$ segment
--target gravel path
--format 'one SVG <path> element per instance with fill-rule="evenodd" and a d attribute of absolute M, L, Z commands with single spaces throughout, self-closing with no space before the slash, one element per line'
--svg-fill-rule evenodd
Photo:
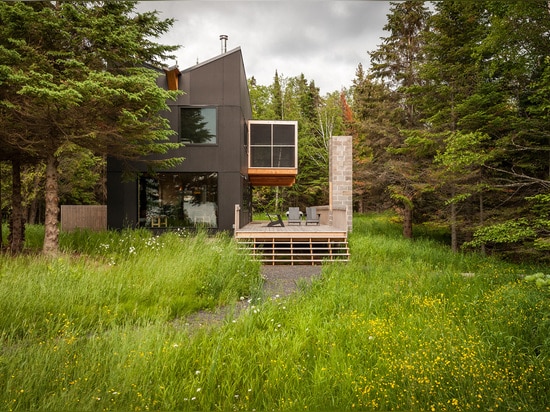
<path fill-rule="evenodd" d="M 292 266 L 288 265 L 272 265 L 270 266 L 262 266 L 261 273 L 265 280 L 264 287 L 264 291 L 267 297 L 272 297 L 276 295 L 283 296 L 287 296 L 295 292 L 299 284 L 304 281 L 309 283 L 314 276 L 320 275 L 323 266 L 305 265 Z"/>
<path fill-rule="evenodd" d="M 286 265 L 273 265 L 269 266 L 262 266 L 261 273 L 264 280 L 264 295 L 265 299 L 279 298 L 288 296 L 296 291 L 300 284 L 304 282 L 309 284 L 313 277 L 320 275 L 323 266 L 305 265 L 294 266 Z M 223 307 L 219 307 L 214 310 L 202 311 L 193 314 L 178 323 L 185 325 L 191 331 L 196 331 L 197 329 L 219 325 L 230 316 L 234 318 L 238 316 L 241 310 L 245 309 L 249 302 L 245 300 L 234 305 L 230 305 Z"/>

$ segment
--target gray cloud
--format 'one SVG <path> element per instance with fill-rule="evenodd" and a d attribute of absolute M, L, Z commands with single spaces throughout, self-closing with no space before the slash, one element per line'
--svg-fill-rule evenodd
<path fill-rule="evenodd" d="M 162 18 L 173 18 L 177 20 L 170 32 L 158 40 L 165 44 L 179 44 L 183 46 L 176 54 L 179 67 L 185 68 L 218 55 L 221 51 L 220 34 L 229 35 L 227 49 L 241 47 L 248 78 L 254 76 L 259 84 L 268 85 L 272 83 L 275 71 L 287 77 L 297 76 L 303 73 L 309 81 L 313 80 L 323 94 L 351 86 L 358 63 L 368 68 L 369 62 L 368 52 L 374 50 L 381 42 L 380 38 L 388 34 L 383 31 L 390 5 L 388 1 L 144 1 L 137 6 L 139 11 L 158 10 Z"/>

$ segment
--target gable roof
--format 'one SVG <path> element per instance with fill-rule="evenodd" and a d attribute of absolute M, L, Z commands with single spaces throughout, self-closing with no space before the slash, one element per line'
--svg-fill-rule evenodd
<path fill-rule="evenodd" d="M 241 49 L 240 47 L 236 47 L 236 48 L 221 54 L 202 62 L 187 68 L 181 71 L 183 73 L 188 72 L 194 70 L 211 63 L 217 60 L 221 60 L 229 55 L 236 53 L 241 53 L 242 55 Z"/>

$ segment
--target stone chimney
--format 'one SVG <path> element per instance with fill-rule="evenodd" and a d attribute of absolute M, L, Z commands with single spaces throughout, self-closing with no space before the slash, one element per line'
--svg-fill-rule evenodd
<path fill-rule="evenodd" d="M 348 232 L 352 232 L 353 204 L 353 200 L 352 196 L 353 190 L 353 169 L 352 146 L 352 136 L 333 136 L 330 141 L 329 156 L 330 158 L 329 163 L 330 207 L 329 219 L 332 220 L 332 213 L 333 209 L 345 209 Z"/>

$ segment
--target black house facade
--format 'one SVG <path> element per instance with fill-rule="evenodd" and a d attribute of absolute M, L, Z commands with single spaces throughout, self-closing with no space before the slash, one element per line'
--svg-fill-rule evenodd
<path fill-rule="evenodd" d="M 229 230 L 233 229 L 235 205 L 239 203 L 243 212 L 241 219 L 250 220 L 250 186 L 248 180 L 247 139 L 248 132 L 247 125 L 252 115 L 248 88 L 241 50 L 238 48 L 180 72 L 177 68 L 167 70 L 159 79 L 160 85 L 172 89 L 184 90 L 184 94 L 168 104 L 171 110 L 165 114 L 175 132 L 173 141 L 183 142 L 186 146 L 170 152 L 170 156 L 186 158 L 183 162 L 173 169 L 160 171 L 151 176 L 144 171 L 137 180 L 129 182 L 123 182 L 121 164 L 109 158 L 107 183 L 108 195 L 108 228 L 137 227 L 162 228 L 185 228 L 203 226 L 210 229 Z"/>
<path fill-rule="evenodd" d="M 177 68 L 165 69 L 159 78 L 159 86 L 174 90 L 181 90 L 185 93 L 175 101 L 168 102 L 170 110 L 165 115 L 176 134 L 172 136 L 173 142 L 183 142 L 185 146 L 168 154 L 174 157 L 185 157 L 184 161 L 172 169 L 159 171 L 149 175 L 144 167 L 136 181 L 124 182 L 122 165 L 114 159 L 108 159 L 107 173 L 107 223 L 109 228 L 142 227 L 160 230 L 203 227 L 212 230 L 234 230 L 235 205 L 239 205 L 239 222 L 244 225 L 252 219 L 251 186 L 289 186 L 294 183 L 297 172 L 297 122 L 267 121 L 253 121 L 249 92 L 241 49 L 237 48 L 180 72 Z"/>

